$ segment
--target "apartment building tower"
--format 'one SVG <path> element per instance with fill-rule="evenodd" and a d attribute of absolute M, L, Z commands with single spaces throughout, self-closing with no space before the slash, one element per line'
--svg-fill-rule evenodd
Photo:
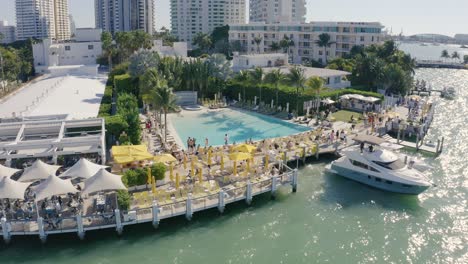
<path fill-rule="evenodd" d="M 250 6 L 249 21 L 252 22 L 278 23 L 287 22 L 297 22 L 301 23 L 305 22 L 306 10 L 306 0 L 250 0 Z"/>

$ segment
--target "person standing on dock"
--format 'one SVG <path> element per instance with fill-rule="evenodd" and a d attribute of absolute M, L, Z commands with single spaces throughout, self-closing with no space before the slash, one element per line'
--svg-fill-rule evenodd
<path fill-rule="evenodd" d="M 364 149 L 365 145 L 364 147 L 364 142 L 361 142 L 360 145 L 360 151 L 362 154 Z"/>
<path fill-rule="evenodd" d="M 208 138 L 205 138 L 205 148 L 209 147 L 208 146 L 208 142 L 209 144 Z"/>
<path fill-rule="evenodd" d="M 228 145 L 229 139 L 228 133 L 227 135 L 226 133 L 224 139 L 225 145 Z"/>

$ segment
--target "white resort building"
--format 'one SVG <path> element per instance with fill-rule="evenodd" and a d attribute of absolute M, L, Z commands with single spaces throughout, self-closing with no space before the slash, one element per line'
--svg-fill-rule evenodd
<path fill-rule="evenodd" d="M 210 33 L 214 28 L 230 24 L 241 24 L 246 23 L 245 12 L 246 14 L 246 5 L 245 0 L 171 0 L 171 25 L 172 33 L 178 37 L 179 41 L 183 41 L 188 42 L 190 49 L 192 44 L 192 40 L 195 35 L 200 32 L 205 33 Z"/>
<path fill-rule="evenodd" d="M 319 47 L 316 43 L 320 34 L 325 33 L 330 35 L 332 44 L 326 50 L 327 56 L 327 60 L 348 54 L 353 46 L 367 46 L 380 43 L 384 40 L 384 35 L 382 31 L 383 26 L 377 22 L 312 22 L 308 23 L 291 23 L 271 24 L 261 23 L 239 24 L 230 24 L 229 39 L 230 43 L 237 42 L 246 53 L 271 53 L 278 52 L 271 49 L 272 43 L 278 43 L 286 37 L 292 40 L 294 44 L 289 49 L 289 60 L 293 63 L 305 63 L 313 59 L 320 62 L 325 60 L 325 48 Z M 260 38 L 261 42 L 258 44 L 253 40 Z"/>
<path fill-rule="evenodd" d="M 304 23 L 306 14 L 306 0 L 250 0 L 250 13 L 249 22 L 281 23 L 282 22 L 295 22 Z"/>
<path fill-rule="evenodd" d="M 187 51 L 188 47 L 187 42 L 174 42 L 173 41 L 172 46 L 164 46 L 162 40 L 153 40 L 153 46 L 151 49 L 156 52 L 161 56 L 168 56 L 186 58 L 187 56 Z"/>
<path fill-rule="evenodd" d="M 14 42 L 16 39 L 16 27 L 8 24 L 8 21 L 4 21 L 0 20 L 0 34 L 2 34 L 2 38 L 0 41 L 0 43 L 6 44 Z"/>
<path fill-rule="evenodd" d="M 257 67 L 276 67 L 288 65 L 288 55 L 285 53 L 258 54 L 239 54 L 238 52 L 234 52 L 233 55 L 232 66 L 232 70 L 236 72 L 242 70 L 249 69 Z"/>

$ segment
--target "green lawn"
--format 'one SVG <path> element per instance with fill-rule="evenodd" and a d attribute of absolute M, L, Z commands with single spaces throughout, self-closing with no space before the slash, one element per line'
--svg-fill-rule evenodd
<path fill-rule="evenodd" d="M 336 121 L 349 122 L 350 122 L 351 118 L 352 115 L 356 121 L 363 117 L 361 113 L 345 110 L 341 110 L 331 114 L 335 119 Z"/>

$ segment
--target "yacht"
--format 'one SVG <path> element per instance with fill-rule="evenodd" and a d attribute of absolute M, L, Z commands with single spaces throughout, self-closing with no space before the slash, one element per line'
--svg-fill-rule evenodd
<path fill-rule="evenodd" d="M 456 96 L 456 92 L 455 88 L 451 87 L 445 87 L 441 92 L 441 97 L 448 99 L 454 99 Z"/>
<path fill-rule="evenodd" d="M 360 144 L 343 149 L 340 153 L 343 156 L 326 166 L 327 171 L 370 186 L 387 191 L 398 193 L 417 195 L 423 192 L 432 185 L 420 171 L 413 167 L 411 163 L 406 164 L 397 154 L 390 150 L 379 146 L 386 141 L 375 136 L 361 135 L 353 139 Z"/>

